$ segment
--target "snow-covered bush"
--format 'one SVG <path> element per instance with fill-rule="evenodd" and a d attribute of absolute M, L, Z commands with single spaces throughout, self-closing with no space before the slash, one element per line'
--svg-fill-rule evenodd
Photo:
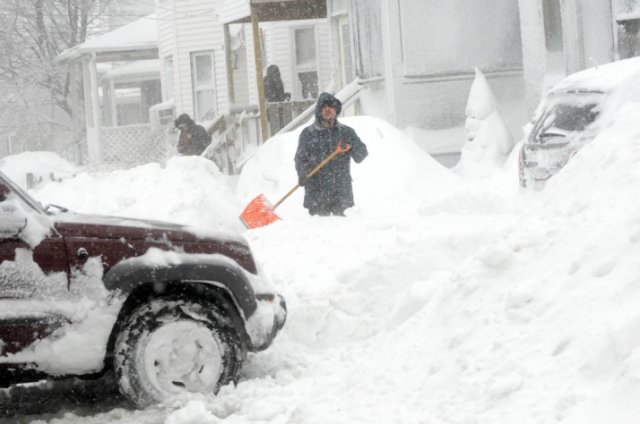
<path fill-rule="evenodd" d="M 497 102 L 483 73 L 476 68 L 474 81 L 471 87 L 466 107 L 466 117 L 465 128 L 467 136 L 467 141 L 462 147 L 460 160 L 454 169 L 461 175 L 471 177 L 486 177 L 494 174 L 505 162 L 514 145 L 513 139 L 497 109 Z"/>

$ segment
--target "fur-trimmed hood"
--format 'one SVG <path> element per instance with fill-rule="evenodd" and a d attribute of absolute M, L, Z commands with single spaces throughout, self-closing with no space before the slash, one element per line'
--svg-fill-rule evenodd
<path fill-rule="evenodd" d="M 322 110 L 323 106 L 328 104 L 336 109 L 336 118 L 340 114 L 342 107 L 341 101 L 334 96 L 326 92 L 322 92 L 319 96 L 317 101 L 315 113 L 315 117 L 317 122 L 322 122 Z"/>

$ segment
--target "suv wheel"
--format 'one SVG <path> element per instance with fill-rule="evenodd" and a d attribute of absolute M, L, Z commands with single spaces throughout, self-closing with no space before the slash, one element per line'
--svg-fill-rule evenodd
<path fill-rule="evenodd" d="M 124 324 L 115 344 L 115 370 L 121 392 L 139 407 L 144 407 L 183 393 L 216 393 L 221 386 L 237 381 L 242 359 L 241 344 L 237 333 L 218 306 L 212 303 L 175 298 L 157 298 L 135 310 Z"/>

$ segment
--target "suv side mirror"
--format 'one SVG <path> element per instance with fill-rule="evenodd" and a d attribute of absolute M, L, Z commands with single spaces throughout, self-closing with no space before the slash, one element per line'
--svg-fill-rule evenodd
<path fill-rule="evenodd" d="M 6 202 L 0 202 L 0 238 L 10 238 L 17 237 L 27 224 L 27 218 L 21 215 L 14 206 Z"/>

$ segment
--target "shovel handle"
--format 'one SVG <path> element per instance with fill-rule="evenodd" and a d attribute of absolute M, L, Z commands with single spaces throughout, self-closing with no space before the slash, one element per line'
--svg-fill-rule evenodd
<path fill-rule="evenodd" d="M 311 178 L 314 175 L 328 163 L 339 154 L 348 150 L 339 145 L 330 155 L 325 158 L 311 171 L 304 177 L 307 179 Z M 273 206 L 273 211 L 290 196 L 294 192 L 301 186 L 297 184 L 288 192 Z"/>

